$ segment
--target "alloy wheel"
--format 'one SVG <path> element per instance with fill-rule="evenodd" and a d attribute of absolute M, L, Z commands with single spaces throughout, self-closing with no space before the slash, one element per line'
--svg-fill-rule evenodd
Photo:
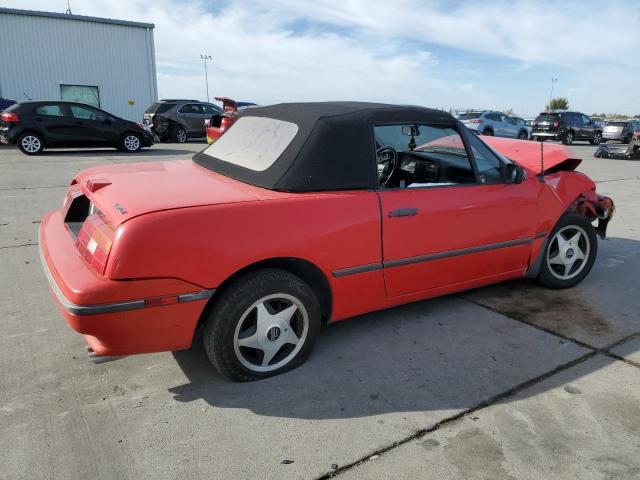
<path fill-rule="evenodd" d="M 29 153 L 37 153 L 41 148 L 41 142 L 39 138 L 35 136 L 31 135 L 26 135 L 28 136 L 23 137 L 21 141 L 21 145 L 24 150 Z"/>
<path fill-rule="evenodd" d="M 569 280 L 580 274 L 587 264 L 591 250 L 590 240 L 585 230 L 576 225 L 570 225 L 559 230 L 551 239 L 547 253 L 547 264 L 552 275 L 561 280 Z"/>
<path fill-rule="evenodd" d="M 181 129 L 177 131 L 176 135 L 176 139 L 178 143 L 185 143 L 187 140 L 187 134 L 185 130 Z"/>
<path fill-rule="evenodd" d="M 130 135 L 126 137 L 125 136 L 124 142 L 123 142 L 126 149 L 127 150 L 133 152 L 133 151 L 137 151 L 140 147 L 140 141 L 138 137 L 134 135 Z"/>
<path fill-rule="evenodd" d="M 280 293 L 262 297 L 246 309 L 236 325 L 234 336 L 234 351 L 239 362 L 246 368 L 255 372 L 269 372 L 285 366 L 295 357 L 304 345 L 309 328 L 309 317 L 303 302 L 291 295 Z"/>
<path fill-rule="evenodd" d="M 600 133 L 596 133 L 594 137 L 593 144 L 596 145 L 600 144 L 602 139 L 602 137 Z"/>
<path fill-rule="evenodd" d="M 565 137 L 566 141 L 567 146 L 568 145 L 572 144 L 572 143 L 574 139 L 574 134 L 571 132 L 567 132 Z"/>

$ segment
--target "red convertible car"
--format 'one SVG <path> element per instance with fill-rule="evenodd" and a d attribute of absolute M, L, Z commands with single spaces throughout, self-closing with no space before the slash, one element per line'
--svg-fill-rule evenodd
<path fill-rule="evenodd" d="M 270 376 L 300 365 L 309 355 L 323 322 L 333 322 L 368 312 L 519 277 L 533 277 L 548 288 L 567 288 L 581 281 L 592 268 L 598 247 L 596 233 L 603 237 L 614 209 L 611 199 L 596 194 L 594 181 L 573 169 L 580 163 L 564 145 L 545 145 L 543 169 L 539 142 L 477 137 L 447 113 L 426 108 L 363 103 L 331 102 L 248 108 L 219 140 L 190 160 L 103 166 L 83 171 L 72 181 L 61 208 L 45 215 L 40 226 L 41 257 L 56 303 L 71 327 L 84 335 L 94 361 L 138 353 L 189 349 L 196 329 L 202 327 L 206 351 L 212 363 L 229 379 L 244 381 Z"/>

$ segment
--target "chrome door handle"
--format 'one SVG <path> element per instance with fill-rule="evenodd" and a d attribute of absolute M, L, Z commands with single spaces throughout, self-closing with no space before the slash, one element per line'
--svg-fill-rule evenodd
<path fill-rule="evenodd" d="M 400 208 L 395 210 L 388 213 L 389 218 L 398 217 L 408 216 L 412 216 L 417 215 L 418 211 L 418 209 L 416 208 L 411 207 L 407 208 Z"/>

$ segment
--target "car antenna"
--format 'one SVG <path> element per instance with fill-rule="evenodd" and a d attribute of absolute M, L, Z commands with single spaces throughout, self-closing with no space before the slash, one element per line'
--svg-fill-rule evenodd
<path fill-rule="evenodd" d="M 544 141 L 540 140 L 541 150 L 540 165 L 541 171 L 539 177 L 539 181 L 544 184 L 544 154 L 543 149 Z"/>

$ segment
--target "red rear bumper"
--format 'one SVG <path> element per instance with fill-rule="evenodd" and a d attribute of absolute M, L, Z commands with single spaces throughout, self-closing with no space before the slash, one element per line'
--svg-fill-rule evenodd
<path fill-rule="evenodd" d="M 185 349 L 190 347 L 194 331 L 203 308 L 215 290 L 205 290 L 195 285 L 175 279 L 162 279 L 115 281 L 99 276 L 89 267 L 76 248 L 73 238 L 64 223 L 61 210 L 46 214 L 41 223 L 39 237 L 41 260 L 54 298 L 62 314 L 73 329 L 84 335 L 88 344 L 97 355 L 114 356 Z M 147 306 L 157 299 L 169 299 L 175 303 L 162 306 Z"/>

